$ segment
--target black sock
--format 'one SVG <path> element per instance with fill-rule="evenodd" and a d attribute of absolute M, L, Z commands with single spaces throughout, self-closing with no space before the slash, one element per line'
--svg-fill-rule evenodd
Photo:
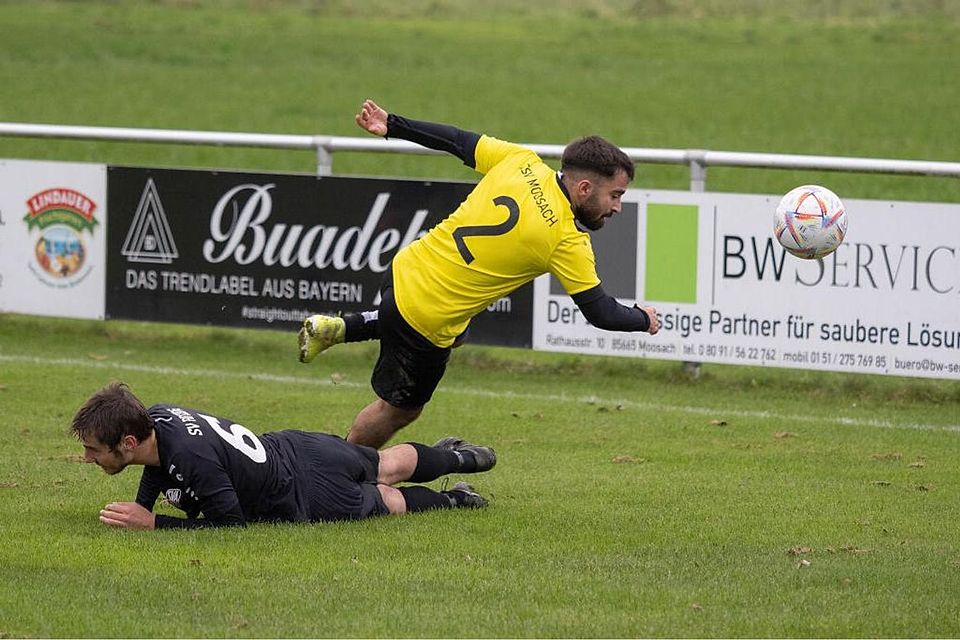
<path fill-rule="evenodd" d="M 444 509 L 456 507 L 455 500 L 449 497 L 447 493 L 440 493 L 426 487 L 420 486 L 405 486 L 398 489 L 404 497 L 406 504 L 406 511 L 410 513 L 435 509 Z"/>
<path fill-rule="evenodd" d="M 410 442 L 408 444 L 416 449 L 418 457 L 417 466 L 408 481 L 419 483 L 428 482 L 448 474 L 462 470 L 461 459 L 455 451 L 444 449 L 439 449 L 418 443 Z M 477 464 L 473 461 L 474 469 Z"/>
<path fill-rule="evenodd" d="M 378 310 L 373 310 L 360 313 L 350 312 L 342 314 L 345 324 L 345 342 L 355 342 L 376 339 L 380 339 Z"/>

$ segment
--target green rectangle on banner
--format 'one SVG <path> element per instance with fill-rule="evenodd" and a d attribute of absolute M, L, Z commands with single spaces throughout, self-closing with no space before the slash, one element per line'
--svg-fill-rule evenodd
<path fill-rule="evenodd" d="M 696 303 L 698 240 L 698 205 L 655 204 L 651 203 L 647 205 L 645 272 L 645 300 L 685 303 Z"/>

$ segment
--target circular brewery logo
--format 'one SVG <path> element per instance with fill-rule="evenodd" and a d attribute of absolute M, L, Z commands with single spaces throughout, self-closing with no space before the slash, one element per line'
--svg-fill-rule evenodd
<path fill-rule="evenodd" d="M 64 279 L 69 278 L 77 274 L 84 265 L 86 250 L 83 240 L 78 233 L 69 227 L 57 225 L 41 231 L 35 246 L 36 261 L 46 274 L 52 277 Z"/>
<path fill-rule="evenodd" d="M 27 200 L 28 212 L 24 218 L 33 243 L 34 259 L 30 266 L 35 275 L 46 284 L 57 287 L 72 286 L 83 280 L 92 268 L 87 263 L 88 252 L 85 234 L 92 236 L 97 221 L 94 216 L 97 206 L 90 198 L 76 190 L 60 187 L 41 191 Z"/>

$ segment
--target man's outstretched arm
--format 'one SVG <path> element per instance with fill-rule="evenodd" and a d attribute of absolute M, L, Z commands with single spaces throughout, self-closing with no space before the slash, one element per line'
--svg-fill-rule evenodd
<path fill-rule="evenodd" d="M 447 152 L 459 158 L 469 167 L 476 168 L 475 151 L 480 135 L 476 133 L 460 129 L 449 125 L 409 119 L 392 113 L 388 113 L 371 100 L 366 100 L 355 118 L 358 125 L 373 135 L 402 139 L 414 142 L 428 148 Z"/>
<path fill-rule="evenodd" d="M 229 526 L 245 526 L 245 520 L 236 493 L 225 474 L 214 472 L 209 476 L 204 478 L 204 483 L 211 483 L 215 487 L 201 503 L 199 511 L 203 514 L 203 518 L 182 518 L 152 513 L 157 497 L 163 490 L 163 475 L 156 467 L 146 466 L 143 471 L 137 496 L 136 502 L 116 502 L 108 504 L 100 511 L 100 521 L 107 525 L 121 528 L 140 529 L 191 528 Z"/>
<path fill-rule="evenodd" d="M 614 331 L 645 331 L 652 335 L 656 334 L 659 330 L 660 323 L 654 307 L 626 307 L 604 291 L 600 284 L 590 289 L 572 296 L 573 301 L 577 304 L 587 321 L 597 328 Z"/>

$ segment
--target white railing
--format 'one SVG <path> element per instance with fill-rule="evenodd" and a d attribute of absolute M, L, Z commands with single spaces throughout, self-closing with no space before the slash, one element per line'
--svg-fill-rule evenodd
<path fill-rule="evenodd" d="M 332 176 L 333 154 L 337 152 L 371 152 L 376 153 L 437 154 L 442 153 L 405 141 L 374 138 L 315 135 L 297 135 L 106 127 L 9 123 L 0 123 L 0 136 L 118 141 L 223 146 L 260 147 L 283 149 L 314 150 L 317 157 L 317 176 Z M 960 162 L 944 162 L 823 156 L 715 151 L 695 149 L 668 149 L 625 147 L 624 151 L 636 162 L 685 165 L 690 169 L 690 190 L 705 191 L 706 167 L 715 166 L 816 170 L 960 177 Z M 564 145 L 525 144 L 544 158 L 560 158 Z"/>

